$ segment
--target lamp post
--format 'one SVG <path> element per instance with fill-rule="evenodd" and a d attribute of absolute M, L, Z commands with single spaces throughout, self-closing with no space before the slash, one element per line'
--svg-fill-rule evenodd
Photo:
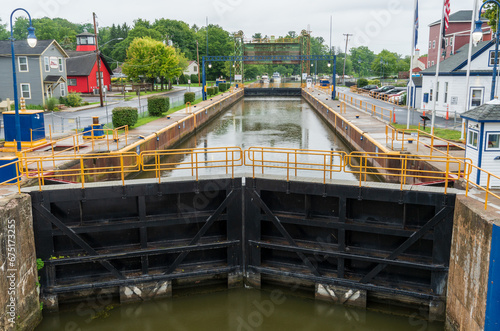
<path fill-rule="evenodd" d="M 15 117 L 16 137 L 17 151 L 21 151 L 21 133 L 20 122 L 19 107 L 17 80 L 15 58 L 14 40 L 13 31 L 13 16 L 16 11 L 21 10 L 27 14 L 29 19 L 29 23 L 27 41 L 28 45 L 32 48 L 36 47 L 37 41 L 35 34 L 35 30 L 32 24 L 31 17 L 29 13 L 25 9 L 21 8 L 17 8 L 12 12 L 10 17 L 11 35 L 10 39 L 11 41 L 11 52 L 12 60 L 13 80 L 14 98 L 15 106 Z"/>
<path fill-rule="evenodd" d="M 496 78 L 497 74 L 498 54 L 499 47 L 500 27 L 500 19 L 497 22 L 497 28 L 495 34 L 495 55 L 493 69 L 492 77 L 491 98 L 492 101 L 495 97 Z M 493 3 L 497 5 L 497 6 L 500 11 L 500 3 L 495 0 L 488 0 L 483 3 L 478 12 L 478 19 L 476 22 L 476 27 L 472 34 L 473 42 L 475 46 L 481 40 L 483 35 L 482 28 L 481 14 L 483 7 L 487 4 Z"/>

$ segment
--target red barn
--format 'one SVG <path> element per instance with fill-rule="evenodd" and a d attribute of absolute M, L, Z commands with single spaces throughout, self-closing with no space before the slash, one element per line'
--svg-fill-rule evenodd
<path fill-rule="evenodd" d="M 98 90 L 98 67 L 96 57 L 96 47 L 95 38 L 93 34 L 86 32 L 77 35 L 77 47 L 75 52 L 68 52 L 70 57 L 67 61 L 67 74 L 68 92 L 87 93 L 93 93 Z M 101 74 L 103 89 L 108 89 L 111 82 L 111 77 L 112 71 L 102 55 L 101 53 L 100 58 Z"/>

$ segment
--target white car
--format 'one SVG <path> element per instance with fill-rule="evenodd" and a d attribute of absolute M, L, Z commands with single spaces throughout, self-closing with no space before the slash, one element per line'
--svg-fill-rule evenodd
<path fill-rule="evenodd" d="M 403 96 L 406 96 L 407 91 L 401 91 L 401 92 L 394 94 L 390 95 L 388 99 L 389 102 L 394 103 L 401 104 L 403 99 Z"/>

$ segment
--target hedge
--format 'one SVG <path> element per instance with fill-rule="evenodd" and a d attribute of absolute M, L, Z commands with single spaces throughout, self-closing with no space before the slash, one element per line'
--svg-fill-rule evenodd
<path fill-rule="evenodd" d="M 364 87 L 364 86 L 368 85 L 368 80 L 364 78 L 361 78 L 357 80 L 357 87 L 360 88 Z"/>
<path fill-rule="evenodd" d="M 224 92 L 228 90 L 229 86 L 229 84 L 227 83 L 219 83 L 219 88 L 220 92 Z"/>
<path fill-rule="evenodd" d="M 169 102 L 169 98 L 164 96 L 154 96 L 148 98 L 148 111 L 150 116 L 162 116 L 162 113 L 168 112 L 170 104 Z"/>
<path fill-rule="evenodd" d="M 197 83 L 199 83 L 198 76 L 197 74 L 192 74 L 191 77 L 191 82 L 192 84 Z"/>
<path fill-rule="evenodd" d="M 185 93 L 184 94 L 184 104 L 187 104 L 185 103 L 189 102 L 193 103 L 195 100 L 195 92 L 187 92 Z"/>
<path fill-rule="evenodd" d="M 215 87 L 207 87 L 207 93 L 210 97 L 211 96 L 215 94 Z"/>
<path fill-rule="evenodd" d="M 180 75 L 179 78 L 179 83 L 182 84 L 188 84 L 188 79 L 189 81 L 190 77 L 189 75 Z"/>
<path fill-rule="evenodd" d="M 214 95 L 218 94 L 219 92 L 219 87 L 215 86 L 213 87 L 214 89 Z"/>
<path fill-rule="evenodd" d="M 116 128 L 126 125 L 130 127 L 137 123 L 138 119 L 138 112 L 137 108 L 129 107 L 118 107 L 113 109 L 112 114 L 112 118 L 113 126 Z"/>
<path fill-rule="evenodd" d="M 380 80 L 376 79 L 374 80 L 370 80 L 367 82 L 371 85 L 374 85 L 381 86 L 380 84 Z"/>

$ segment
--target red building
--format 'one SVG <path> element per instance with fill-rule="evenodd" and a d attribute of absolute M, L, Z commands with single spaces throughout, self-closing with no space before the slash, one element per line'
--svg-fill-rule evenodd
<path fill-rule="evenodd" d="M 472 10 L 461 10 L 450 15 L 449 24 L 449 28 L 447 29 L 444 41 L 444 47 L 446 51 L 446 57 L 442 56 L 440 62 L 452 55 L 463 46 L 469 43 L 471 23 L 473 13 Z M 437 63 L 437 57 L 438 53 L 442 53 L 444 52 L 439 50 L 439 38 L 441 34 L 440 24 L 441 20 L 439 20 L 429 25 L 429 34 L 428 57 L 426 65 L 426 68 L 431 67 Z M 491 28 L 485 24 L 483 26 L 483 41 L 488 41 L 492 39 Z"/>
<path fill-rule="evenodd" d="M 68 92 L 87 93 L 98 93 L 99 86 L 98 83 L 98 66 L 96 56 L 96 47 L 95 38 L 93 34 L 86 32 L 77 35 L 77 44 L 76 51 L 72 52 L 68 52 L 70 57 L 67 61 L 67 74 Z M 100 57 L 101 77 L 103 86 L 103 89 L 109 89 L 112 71 L 111 69 L 101 54 Z"/>

